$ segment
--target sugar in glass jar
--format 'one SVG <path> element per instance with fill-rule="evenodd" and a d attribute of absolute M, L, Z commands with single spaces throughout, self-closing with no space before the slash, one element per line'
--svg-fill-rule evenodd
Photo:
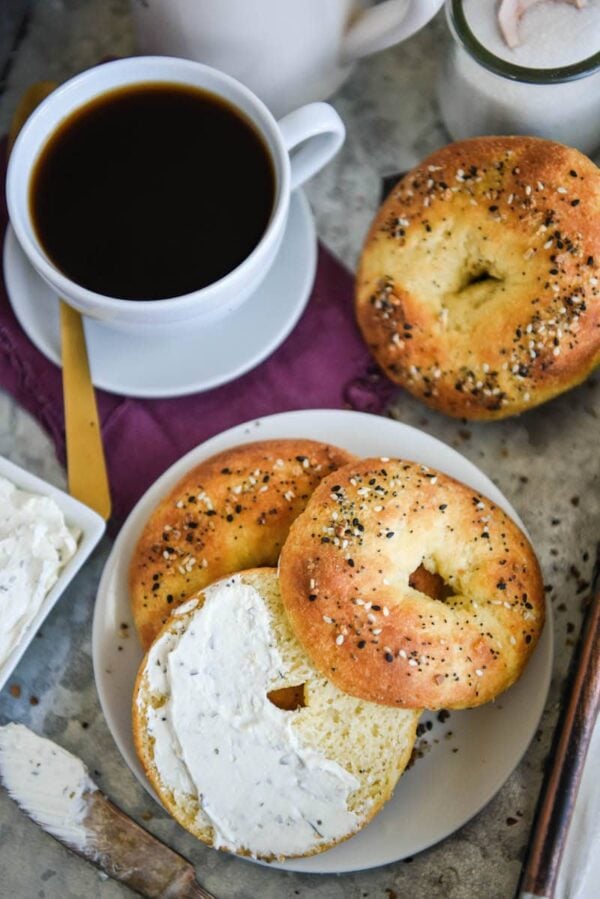
<path fill-rule="evenodd" d="M 446 0 L 446 14 L 452 37 L 438 81 L 437 93 L 441 116 L 451 136 L 456 140 L 487 134 L 525 134 L 542 136 L 573 146 L 588 154 L 600 147 L 600 0 L 591 0 L 581 9 L 570 3 L 553 0 L 537 3 L 527 10 L 518 23 L 519 45 L 511 49 L 504 40 L 497 19 L 498 4 L 493 0 Z"/>

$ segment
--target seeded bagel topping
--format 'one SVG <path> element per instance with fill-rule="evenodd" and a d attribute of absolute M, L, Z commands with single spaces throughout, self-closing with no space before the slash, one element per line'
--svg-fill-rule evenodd
<path fill-rule="evenodd" d="M 544 619 L 544 601 L 539 567 L 527 540 L 502 509 L 482 495 L 425 466 L 399 460 L 370 460 L 352 463 L 337 473 L 345 479 L 330 486 L 326 478 L 293 526 L 279 562 L 282 593 L 289 616 L 314 663 L 342 689 L 363 698 L 405 707 L 438 704 L 447 707 L 465 707 L 487 701 L 513 682 L 522 669 L 538 637 Z M 300 603 L 302 585 L 310 581 L 319 614 Z"/>
<path fill-rule="evenodd" d="M 505 417 L 543 401 L 581 381 L 600 362 L 600 238 L 600 171 L 576 150 L 533 138 L 481 138 L 447 146 L 406 176 L 387 199 L 374 222 L 366 242 L 357 277 L 357 317 L 366 340 L 387 375 L 436 408 L 460 417 L 485 418 Z"/>
<path fill-rule="evenodd" d="M 322 443 L 301 439 L 264 441 L 233 448 L 203 462 L 187 474 L 153 512 L 142 533 L 131 563 L 130 586 L 134 615 L 143 645 L 148 645 L 176 605 L 218 577 L 229 574 L 249 565 L 275 565 L 292 521 L 305 506 L 312 492 L 322 479 L 353 458 L 344 451 Z"/>

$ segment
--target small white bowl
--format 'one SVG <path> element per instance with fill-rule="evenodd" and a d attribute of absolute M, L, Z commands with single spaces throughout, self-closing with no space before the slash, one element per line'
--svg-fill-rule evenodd
<path fill-rule="evenodd" d="M 69 584 L 91 553 L 103 535 L 105 528 L 105 522 L 96 512 L 57 488 L 0 456 L 0 475 L 22 490 L 52 498 L 63 512 L 67 524 L 79 530 L 81 534 L 76 552 L 61 571 L 55 584 L 45 597 L 38 611 L 5 661 L 0 667 L 0 690 L 5 685 L 42 623 Z"/>

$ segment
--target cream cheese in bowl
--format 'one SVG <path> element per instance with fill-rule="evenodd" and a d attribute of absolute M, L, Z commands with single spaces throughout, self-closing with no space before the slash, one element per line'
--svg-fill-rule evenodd
<path fill-rule="evenodd" d="M 17 487 L 9 480 L 0 475 L 0 669 L 18 644 L 42 605 L 44 599 L 56 583 L 63 568 L 76 553 L 79 532 L 67 525 L 63 512 L 53 498 L 25 491 Z"/>

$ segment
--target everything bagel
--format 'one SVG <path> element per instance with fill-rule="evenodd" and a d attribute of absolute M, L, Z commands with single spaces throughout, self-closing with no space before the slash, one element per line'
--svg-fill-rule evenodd
<path fill-rule="evenodd" d="M 129 582 L 132 611 L 142 645 L 146 650 L 171 613 L 181 602 L 219 577 L 250 567 L 275 564 L 291 523 L 304 508 L 309 497 L 322 478 L 355 458 L 344 450 L 316 441 L 300 439 L 284 439 L 254 442 L 224 451 L 204 461 L 190 471 L 156 507 L 142 531 L 130 563 Z"/>
<path fill-rule="evenodd" d="M 342 690 L 367 700 L 407 708 L 463 708 L 477 706 L 494 698 L 518 679 L 538 639 L 544 620 L 544 595 L 540 568 L 529 542 L 513 521 L 495 504 L 477 492 L 447 476 L 416 463 L 385 459 L 355 461 L 322 482 L 291 529 L 280 559 L 280 579 L 283 602 L 297 636 L 316 667 Z M 433 598 L 417 589 L 427 580 L 412 577 L 421 567 L 444 582 L 446 589 Z"/>
<path fill-rule="evenodd" d="M 449 415 L 474 419 L 502 418 L 529 409 L 580 383 L 600 363 L 600 170 L 581 152 L 550 141 L 527 137 L 482 137 L 450 145 L 436 152 L 400 181 L 376 216 L 365 243 L 356 280 L 357 320 L 371 351 L 388 376 L 429 405 Z"/>

